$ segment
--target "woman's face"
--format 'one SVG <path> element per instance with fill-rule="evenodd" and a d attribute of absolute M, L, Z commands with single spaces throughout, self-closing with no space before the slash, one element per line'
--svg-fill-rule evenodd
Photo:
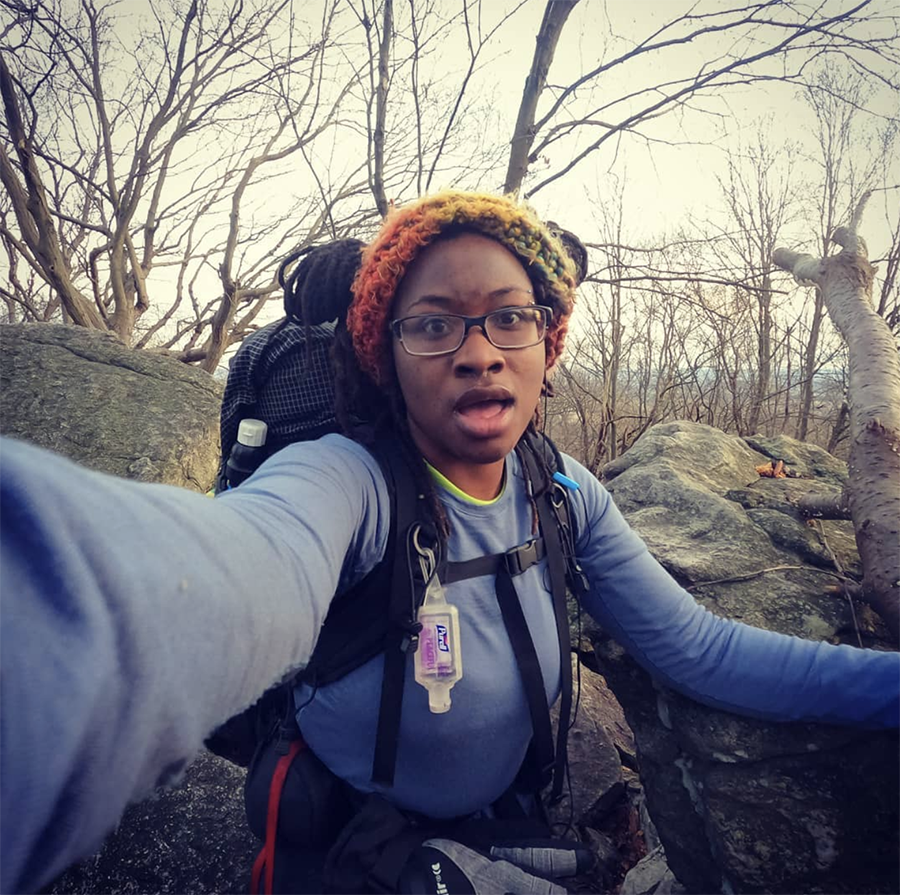
<path fill-rule="evenodd" d="M 405 402 L 412 436 L 428 461 L 461 488 L 486 464 L 502 469 L 502 461 L 518 441 L 532 417 L 540 397 L 545 367 L 545 343 L 518 349 L 498 349 L 487 340 L 480 327 L 471 328 L 461 347 L 454 354 L 426 357 L 409 355 L 395 336 L 393 347 L 395 367 Z M 530 280 L 518 258 L 498 242 L 481 235 L 467 233 L 435 242 L 421 251 L 401 281 L 392 310 L 393 319 L 416 314 L 443 313 L 478 316 L 503 307 L 535 304 Z"/>

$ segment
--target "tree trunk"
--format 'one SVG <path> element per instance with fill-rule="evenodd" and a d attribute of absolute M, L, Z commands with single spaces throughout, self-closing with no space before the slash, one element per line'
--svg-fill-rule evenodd
<path fill-rule="evenodd" d="M 815 518 L 833 520 L 848 520 L 852 519 L 849 504 L 849 491 L 845 488 L 839 495 L 808 494 L 798 500 L 797 507 L 801 514 L 807 518 Z"/>
<path fill-rule="evenodd" d="M 827 448 L 830 453 L 835 454 L 838 446 L 845 434 L 849 419 L 849 405 L 846 398 L 842 401 L 837 418 L 834 423 Z"/>
<path fill-rule="evenodd" d="M 75 287 L 58 239 L 46 194 L 31 144 L 22 121 L 13 81 L 4 59 L 0 55 L 0 86 L 10 142 L 15 148 L 25 183 L 24 191 L 4 149 L 0 145 L 0 179 L 6 188 L 24 239 L 40 265 L 44 277 L 56 292 L 66 313 L 74 324 L 105 331 L 107 327 L 95 305 Z"/>
<path fill-rule="evenodd" d="M 821 324 L 824 314 L 824 304 L 821 289 L 817 287 L 812 320 L 804 358 L 801 387 L 801 406 L 796 435 L 798 440 L 805 440 L 807 436 L 810 417 L 814 395 L 814 381 Z"/>
<path fill-rule="evenodd" d="M 771 309 L 771 281 L 769 269 L 767 269 L 762 280 L 762 291 L 756 293 L 758 308 L 757 363 L 757 376 L 746 428 L 748 434 L 758 433 L 764 403 L 770 390 L 772 353 L 771 346 L 771 334 L 773 325 Z"/>
<path fill-rule="evenodd" d="M 868 601 L 885 621 L 895 638 L 900 640 L 900 553 L 897 549 L 900 523 L 900 364 L 891 331 L 872 306 L 872 287 L 874 270 L 868 261 L 865 244 L 852 227 L 838 229 L 831 238 L 844 248 L 839 255 L 822 260 L 780 248 L 775 254 L 776 263 L 799 279 L 812 280 L 821 290 L 826 309 L 848 346 L 850 366 L 849 398 L 850 412 L 849 505 L 864 573 L 864 587 Z M 853 217 L 858 220 L 861 207 Z"/>
<path fill-rule="evenodd" d="M 543 19 L 537 38 L 533 61 L 527 77 L 510 148 L 510 156 L 503 192 L 517 194 L 525 177 L 529 163 L 529 154 L 534 141 L 534 124 L 538 101 L 546 85 L 548 72 L 553 60 L 559 37 L 569 15 L 580 0 L 548 0 Z"/>
<path fill-rule="evenodd" d="M 377 208 L 382 218 L 387 215 L 389 205 L 384 186 L 384 156 L 387 97 L 390 79 L 389 61 L 393 29 L 393 21 L 392 0 L 385 0 L 382 32 L 378 58 L 378 83 L 376 95 L 376 119 L 373 137 L 373 192 Z"/>
<path fill-rule="evenodd" d="M 238 287 L 233 283 L 231 288 L 226 290 L 211 323 L 210 332 L 204 345 L 204 357 L 199 366 L 210 374 L 214 374 L 229 345 L 229 335 L 236 315 L 240 297 Z"/>

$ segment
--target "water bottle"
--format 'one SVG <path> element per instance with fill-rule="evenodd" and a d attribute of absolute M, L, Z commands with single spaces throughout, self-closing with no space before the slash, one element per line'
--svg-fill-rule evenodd
<path fill-rule="evenodd" d="M 255 471 L 265 457 L 265 445 L 267 434 L 267 424 L 263 421 L 257 419 L 247 418 L 240 422 L 236 440 L 233 446 L 226 465 L 226 476 L 228 488 L 233 488 L 239 485 Z"/>

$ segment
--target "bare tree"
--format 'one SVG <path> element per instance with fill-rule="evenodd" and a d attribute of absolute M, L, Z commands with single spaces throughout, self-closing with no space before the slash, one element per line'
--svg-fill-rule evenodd
<path fill-rule="evenodd" d="M 508 193 L 518 193 L 531 161 L 530 155 L 537 131 L 535 120 L 538 102 L 547 84 L 548 73 L 554 57 L 558 41 L 566 21 L 579 0 L 548 0 L 543 19 L 536 40 L 535 52 L 526 80 L 524 90 L 510 144 L 510 153 L 504 189 Z"/>
<path fill-rule="evenodd" d="M 73 323 L 97 329 L 105 329 L 105 324 L 98 309 L 73 283 L 56 232 L 46 192 L 31 143 L 26 132 L 10 74 L 4 59 L 0 55 L 0 84 L 9 134 L 9 142 L 15 149 L 23 176 L 24 186 L 19 180 L 4 147 L 0 144 L 0 175 L 21 228 L 21 243 L 7 230 L 3 235 L 8 249 L 15 248 L 27 258 L 36 272 L 40 273 L 55 290 Z M 11 293 L 9 297 L 14 301 L 15 295 Z"/>
<path fill-rule="evenodd" d="M 658 138 L 653 124 L 663 116 L 703 108 L 703 103 L 722 94 L 723 89 L 778 80 L 803 83 L 806 66 L 814 59 L 836 53 L 851 68 L 897 87 L 896 72 L 900 70 L 900 45 L 897 41 L 899 16 L 875 11 L 872 0 L 842 3 L 812 8 L 787 0 L 765 0 L 723 9 L 720 5 L 706 10 L 698 3 L 628 47 L 608 35 L 591 34 L 591 43 L 602 61 L 564 86 L 546 87 L 558 37 L 576 3 L 569 0 L 548 0 L 513 136 L 505 189 L 516 192 L 522 188 L 530 168 L 540 158 L 550 167 L 525 191 L 528 198 L 560 179 L 608 142 L 617 147 L 626 139 L 650 142 Z M 683 46 L 696 46 L 703 61 L 694 71 L 682 68 Z M 552 93 L 547 109 L 538 115 L 538 102 L 544 91 Z M 622 94 L 607 88 L 614 74 L 626 87 Z M 659 80 L 657 73 L 674 72 L 670 80 Z M 776 74 L 769 63 L 773 58 L 782 63 Z"/>
<path fill-rule="evenodd" d="M 241 337 L 276 290 L 273 262 L 288 251 L 340 226 L 353 229 L 365 221 L 364 184 L 359 168 L 318 179 L 312 153 L 333 138 L 341 107 L 354 81 L 349 71 L 343 84 L 327 80 L 326 60 L 340 49 L 334 36 L 337 2 L 326 2 L 315 34 L 303 40 L 289 13 L 289 0 L 253 6 L 237 1 L 215 12 L 197 0 L 163 15 L 151 6 L 153 31 L 145 20 L 137 44 L 127 56 L 114 31 L 119 8 L 85 0 L 76 5 L 39 0 L 6 31 L 7 63 L 0 71 L 6 126 L 0 169 L 11 211 L 0 220 L 0 235 L 50 291 L 34 304 L 37 311 L 58 299 L 67 320 L 90 327 L 111 330 L 127 343 L 145 346 L 153 335 L 181 358 L 213 370 L 230 344 Z M 296 169 L 295 157 L 320 188 L 309 197 L 286 193 L 281 206 L 259 219 L 257 189 Z M 174 300 L 155 308 L 155 322 L 144 316 L 151 308 L 151 271 L 167 267 L 178 269 Z M 21 301 L 17 308 L 26 319 L 37 319 Z M 7 301 L 20 302 L 24 292 L 14 289 Z"/>
<path fill-rule="evenodd" d="M 772 255 L 781 231 L 795 213 L 796 191 L 791 185 L 793 166 L 791 146 L 780 153 L 772 150 L 760 136 L 755 144 L 739 156 L 729 155 L 727 180 L 719 182 L 728 212 L 727 225 L 719 228 L 711 247 L 727 266 L 735 266 L 733 277 L 742 284 L 736 285 L 734 307 L 739 309 L 736 321 L 739 327 L 753 333 L 755 341 L 755 359 L 747 374 L 750 394 L 746 410 L 736 424 L 739 434 L 750 434 L 759 431 L 762 421 L 770 428 L 775 414 L 765 412 L 773 385 L 773 366 L 778 342 L 773 301 L 777 296 L 772 281 L 773 263 Z"/>
<path fill-rule="evenodd" d="M 895 335 L 900 335 L 900 280 L 898 280 L 898 270 L 900 270 L 900 216 L 898 216 L 892 231 L 890 246 L 881 261 L 882 267 L 881 287 L 879 291 L 877 307 L 878 314 L 884 318 Z M 900 189 L 900 185 L 896 185 L 891 192 L 895 195 Z"/>
<path fill-rule="evenodd" d="M 872 293 L 874 270 L 868 261 L 866 244 L 856 233 L 867 195 L 860 202 L 848 227 L 838 228 L 831 237 L 842 249 L 839 254 L 821 259 L 784 249 L 775 250 L 774 261 L 802 282 L 815 287 L 822 295 L 826 309 L 847 343 L 850 361 L 849 395 L 851 435 L 849 470 L 849 506 L 864 571 L 864 590 L 869 601 L 886 622 L 894 637 L 900 640 L 900 552 L 896 549 L 900 526 L 900 408 L 900 364 L 894 339 L 884 319 L 874 309 Z"/>
<path fill-rule="evenodd" d="M 847 220 L 863 194 L 875 186 L 883 159 L 890 156 L 896 130 L 896 121 L 884 128 L 875 146 L 863 147 L 871 138 L 864 133 L 867 129 L 860 120 L 860 110 L 864 109 L 871 91 L 862 77 L 841 72 L 831 66 L 823 66 L 804 91 L 808 105 L 815 112 L 820 176 L 812 192 L 816 199 L 816 214 L 818 229 L 817 250 L 825 257 L 832 249 L 831 236 L 840 220 Z M 802 366 L 800 404 L 796 437 L 802 440 L 807 438 L 814 398 L 825 311 L 824 297 L 818 291 L 810 308 L 807 336 L 801 361 Z"/>
<path fill-rule="evenodd" d="M 365 63 L 355 67 L 365 106 L 369 184 L 379 214 L 385 215 L 392 201 L 412 191 L 416 196 L 431 189 L 443 174 L 451 183 L 461 178 L 472 184 L 495 169 L 506 153 L 505 147 L 491 136 L 496 128 L 486 126 L 485 118 L 490 108 L 490 97 L 471 97 L 474 76 L 486 65 L 485 55 L 497 35 L 528 1 L 515 0 L 494 19 L 487 20 L 496 6 L 483 0 L 462 0 L 459 6 L 442 5 L 433 0 L 412 0 L 395 5 L 389 0 L 350 0 L 350 5 L 366 37 Z M 447 68 L 445 60 L 447 46 L 454 47 L 454 66 Z M 387 162 L 390 157 L 393 168 L 393 179 L 388 185 Z"/>

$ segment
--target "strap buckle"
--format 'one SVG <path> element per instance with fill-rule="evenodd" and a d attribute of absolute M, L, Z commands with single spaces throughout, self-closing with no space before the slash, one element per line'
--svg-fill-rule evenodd
<path fill-rule="evenodd" d="M 419 636 L 423 626 L 420 622 L 416 621 L 406 625 L 400 645 L 400 651 L 404 653 L 410 652 L 414 653 L 418 650 Z"/>
<path fill-rule="evenodd" d="M 544 544 L 540 538 L 535 538 L 507 552 L 504 556 L 506 567 L 511 577 L 521 574 L 533 565 L 540 561 L 541 557 L 539 548 Z"/>

